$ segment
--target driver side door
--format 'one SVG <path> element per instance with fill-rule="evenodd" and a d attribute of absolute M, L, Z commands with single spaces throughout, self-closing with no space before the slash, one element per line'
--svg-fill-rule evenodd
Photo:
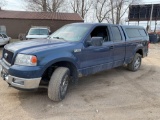
<path fill-rule="evenodd" d="M 80 65 L 81 73 L 84 75 L 93 74 L 98 72 L 101 71 L 112 68 L 113 64 L 113 51 L 114 53 L 113 47 L 113 43 L 114 42 L 110 41 L 109 31 L 108 33 L 108 27 L 106 26 L 97 26 L 89 35 L 87 40 L 86 38 L 85 44 L 88 41 L 90 41 L 92 37 L 103 37 L 103 42 L 102 46 L 90 46 L 84 45 L 84 47 L 81 51 L 81 53 L 79 53 L 78 58 L 80 62 L 79 67 Z"/>

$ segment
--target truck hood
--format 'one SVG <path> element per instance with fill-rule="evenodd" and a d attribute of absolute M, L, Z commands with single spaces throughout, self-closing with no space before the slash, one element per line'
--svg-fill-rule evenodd
<path fill-rule="evenodd" d="M 56 48 L 62 46 L 60 47 L 64 47 L 70 45 L 71 45 L 71 43 L 62 41 L 60 40 L 58 40 L 54 39 L 56 40 L 42 39 L 33 39 L 35 40 L 30 40 L 19 42 L 11 43 L 6 45 L 4 48 L 10 51 L 15 52 L 17 51 L 22 52 L 30 53 L 35 52 L 40 50 L 44 50 L 52 48 Z"/>

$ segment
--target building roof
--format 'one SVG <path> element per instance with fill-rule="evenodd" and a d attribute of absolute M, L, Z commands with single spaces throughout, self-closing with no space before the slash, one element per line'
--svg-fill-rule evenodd
<path fill-rule="evenodd" d="M 78 15 L 80 14 L 74 13 L 63 13 L 47 12 L 37 12 L 21 11 L 8 11 L 0 10 L 0 19 L 23 19 L 38 20 L 44 19 L 47 20 L 68 20 L 79 21 L 83 21 L 83 19 Z"/>

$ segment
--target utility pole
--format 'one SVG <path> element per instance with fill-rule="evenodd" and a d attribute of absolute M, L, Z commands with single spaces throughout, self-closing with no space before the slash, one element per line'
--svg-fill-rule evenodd
<path fill-rule="evenodd" d="M 154 4 L 152 4 L 150 16 L 150 28 L 151 30 L 151 25 L 153 12 Z"/>

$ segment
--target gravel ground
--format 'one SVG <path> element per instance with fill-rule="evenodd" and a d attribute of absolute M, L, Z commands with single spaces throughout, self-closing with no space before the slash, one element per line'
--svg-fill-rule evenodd
<path fill-rule="evenodd" d="M 36 92 L 28 92 L 20 91 L 10 87 L 8 87 L 7 83 L 0 78 L 0 120 L 8 120 L 12 119 L 17 120 L 34 120 L 38 119 L 57 120 L 159 120 L 160 118 L 160 55 L 160 44 L 152 44 L 150 47 L 149 57 L 143 59 L 142 65 L 139 71 L 135 72 L 131 72 L 122 67 L 106 71 L 90 76 L 81 78 L 77 86 L 70 86 L 68 93 L 65 99 L 61 102 L 52 102 L 47 96 L 47 90 L 40 90 Z"/>

